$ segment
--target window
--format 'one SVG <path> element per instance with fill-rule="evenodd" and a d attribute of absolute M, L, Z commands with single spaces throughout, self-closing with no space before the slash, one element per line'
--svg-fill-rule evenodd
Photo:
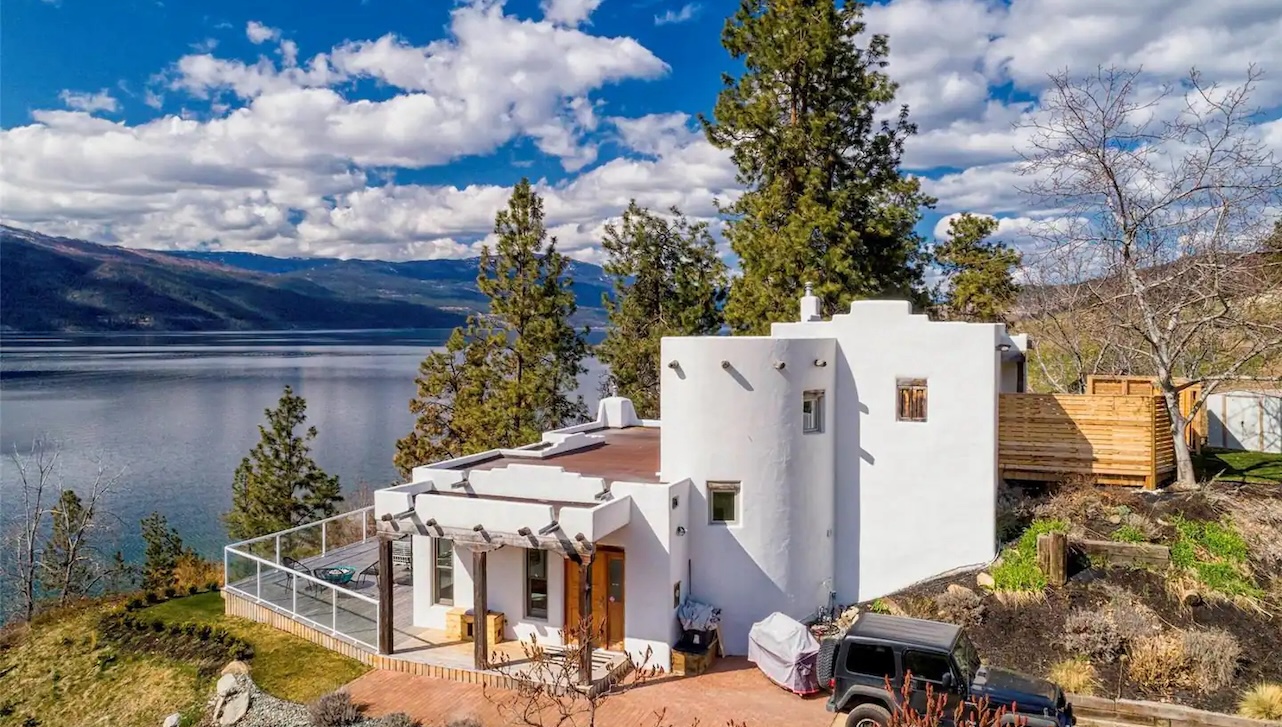
<path fill-rule="evenodd" d="M 740 485 L 738 482 L 707 482 L 709 509 L 709 522 L 714 523 L 721 523 L 730 524 L 737 523 L 739 519 L 739 513 L 738 509 Z"/>
<path fill-rule="evenodd" d="M 815 433 L 822 432 L 823 426 L 823 391 L 809 391 L 804 393 L 802 409 L 803 413 L 803 433 Z"/>
<path fill-rule="evenodd" d="M 548 615 L 548 552 L 540 549 L 526 549 L 525 565 L 526 595 L 525 616 L 531 618 L 546 619 Z"/>
<path fill-rule="evenodd" d="M 904 421 L 923 422 L 927 421 L 927 383 L 925 379 L 901 379 L 897 379 L 897 420 Z"/>
<path fill-rule="evenodd" d="M 434 538 L 435 559 L 434 570 L 434 603 L 445 605 L 453 605 L 454 566 L 453 559 L 453 545 L 451 540 L 440 538 Z"/>
<path fill-rule="evenodd" d="M 889 647 L 861 644 L 851 644 L 848 650 L 846 658 L 846 670 L 855 675 L 867 676 L 876 678 L 879 682 L 888 677 L 894 679 L 896 675 L 894 651 Z"/>
<path fill-rule="evenodd" d="M 914 681 L 921 680 L 927 681 L 937 684 L 942 684 L 944 675 L 950 672 L 949 661 L 944 655 L 907 651 L 904 655 L 904 671 L 911 674 Z"/>
<path fill-rule="evenodd" d="M 681 603 L 681 582 L 679 581 L 674 584 L 673 594 L 674 600 L 674 608 L 678 608 Z"/>

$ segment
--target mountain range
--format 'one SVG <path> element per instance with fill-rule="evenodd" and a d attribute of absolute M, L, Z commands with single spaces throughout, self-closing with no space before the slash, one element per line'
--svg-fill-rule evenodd
<path fill-rule="evenodd" d="M 476 286 L 478 259 L 422 260 L 399 262 L 325 258 L 280 258 L 244 252 L 144 250 L 47 235 L 0 224 L 0 329 L 11 331 L 38 332 L 155 331 L 448 328 L 461 324 L 468 314 L 486 310 L 488 301 Z M 579 307 L 576 324 L 598 325 L 604 322 L 602 296 L 611 286 L 601 267 L 573 260 L 568 270 Z"/>

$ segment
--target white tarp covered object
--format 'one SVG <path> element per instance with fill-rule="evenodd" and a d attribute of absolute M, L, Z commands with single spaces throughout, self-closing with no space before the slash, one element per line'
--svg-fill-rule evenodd
<path fill-rule="evenodd" d="M 816 669 L 820 645 L 804 625 L 781 613 L 776 612 L 752 626 L 749 636 L 748 659 L 773 681 L 797 694 L 811 694 L 819 690 Z"/>

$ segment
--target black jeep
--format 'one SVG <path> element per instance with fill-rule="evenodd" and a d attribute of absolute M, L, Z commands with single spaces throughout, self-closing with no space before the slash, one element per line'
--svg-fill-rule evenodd
<path fill-rule="evenodd" d="M 1061 688 L 1049 681 L 983 665 L 973 645 L 958 625 L 864 612 L 843 636 L 824 640 L 819 658 L 819 677 L 833 692 L 826 707 L 832 712 L 848 712 L 847 727 L 883 727 L 889 723 L 892 713 L 907 706 L 918 714 L 926 714 L 927 686 L 946 700 L 942 717 L 949 725 L 959 704 L 972 715 L 986 697 L 989 709 L 1007 708 L 1002 724 L 1035 727 L 1069 727 L 1077 722 Z M 911 676 L 909 704 L 903 705 L 902 693 L 905 673 Z"/>

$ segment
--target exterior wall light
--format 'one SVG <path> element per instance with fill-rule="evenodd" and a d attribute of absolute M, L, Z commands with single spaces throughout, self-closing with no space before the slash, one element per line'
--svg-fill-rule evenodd
<path fill-rule="evenodd" d="M 815 359 L 813 363 L 817 367 L 827 367 L 827 361 L 820 359 Z"/>
<path fill-rule="evenodd" d="M 679 368 L 679 364 L 677 360 L 673 360 L 667 363 L 667 367 L 671 369 L 675 369 Z"/>
<path fill-rule="evenodd" d="M 1011 349 L 1011 345 L 1007 343 L 1002 343 L 997 345 L 997 350 L 1001 352 L 1006 352 Z"/>
<path fill-rule="evenodd" d="M 720 364 L 723 369 L 728 369 L 731 365 L 729 361 L 727 360 L 722 360 Z"/>
<path fill-rule="evenodd" d="M 776 361 L 772 366 L 777 370 L 783 370 L 786 366 L 786 362 L 782 361 Z"/>
<path fill-rule="evenodd" d="M 676 536 L 685 536 L 687 532 L 685 526 L 678 526 L 676 530 Z"/>

